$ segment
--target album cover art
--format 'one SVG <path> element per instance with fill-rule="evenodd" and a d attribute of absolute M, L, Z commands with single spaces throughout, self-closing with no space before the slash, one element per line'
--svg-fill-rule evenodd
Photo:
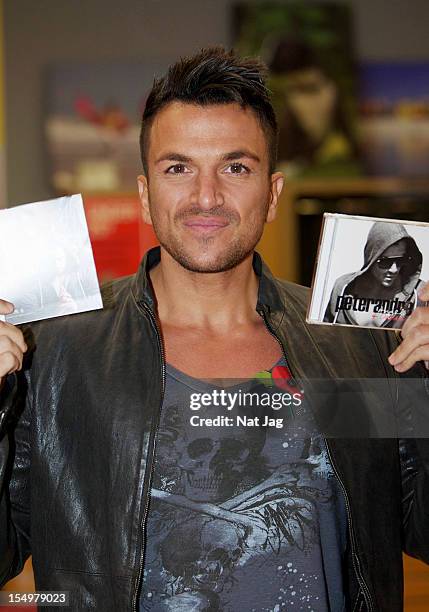
<path fill-rule="evenodd" d="M 7 322 L 16 324 L 101 308 L 102 303 L 81 195 L 73 195 L 47 201 L 28 204 L 7 209 L 0 211 L 0 258 L 1 298 L 12 302 L 16 308 L 13 313 L 4 317 Z"/>
<path fill-rule="evenodd" d="M 419 297 L 419 290 L 429 275 L 429 224 L 424 223 L 337 214 L 325 213 L 322 228 L 310 304 L 307 315 L 307 322 L 312 323 L 354 326 L 382 329 L 399 329 L 417 306 L 427 306 Z"/>

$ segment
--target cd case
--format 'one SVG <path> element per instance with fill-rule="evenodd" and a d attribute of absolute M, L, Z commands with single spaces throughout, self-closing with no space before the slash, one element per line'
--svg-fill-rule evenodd
<path fill-rule="evenodd" d="M 307 322 L 314 324 L 339 325 L 391 330 L 400 329 L 407 318 L 417 306 L 429 305 L 419 299 L 419 289 L 429 277 L 429 223 L 325 213 L 324 216 L 312 286 L 311 298 L 307 314 Z"/>
<path fill-rule="evenodd" d="M 0 298 L 12 302 L 16 308 L 13 313 L 0 317 L 8 323 L 17 324 L 103 308 L 81 194 L 77 194 L 46 201 L 22 205 L 0 211 Z"/>

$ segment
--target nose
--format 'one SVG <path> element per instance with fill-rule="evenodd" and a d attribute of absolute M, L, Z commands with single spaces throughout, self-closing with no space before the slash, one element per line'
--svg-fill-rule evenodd
<path fill-rule="evenodd" d="M 390 267 L 389 266 L 388 272 L 392 273 L 396 273 L 400 270 L 399 269 L 397 262 L 393 261 Z"/>
<path fill-rule="evenodd" d="M 215 172 L 201 172 L 196 178 L 194 185 L 194 188 L 192 196 L 192 204 L 197 205 L 202 209 L 209 210 L 217 206 L 220 206 L 224 204 L 224 197 L 221 188 L 220 181 Z"/>

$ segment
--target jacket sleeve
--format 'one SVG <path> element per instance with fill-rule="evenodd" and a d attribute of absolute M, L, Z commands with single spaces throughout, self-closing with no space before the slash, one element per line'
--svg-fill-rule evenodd
<path fill-rule="evenodd" d="M 9 375 L 0 395 L 0 586 L 21 572 L 25 562 L 31 552 L 30 544 L 29 481 L 30 458 L 29 433 L 29 406 L 24 407 L 20 400 L 20 388 L 17 375 Z"/>
<path fill-rule="evenodd" d="M 399 425 L 398 442 L 402 490 L 403 532 L 403 546 L 404 552 L 429 564 L 429 382 L 428 373 L 423 363 L 419 362 L 410 370 L 400 376 L 397 380 L 398 387 L 397 394 L 398 401 L 397 416 Z"/>
<path fill-rule="evenodd" d="M 429 564 L 429 383 L 426 371 L 422 364 L 416 364 L 414 371 L 415 378 L 399 379 L 399 411 L 401 427 L 400 435 L 405 436 L 398 439 L 398 444 L 401 472 L 403 519 L 403 533 L 404 552 Z M 420 378 L 416 377 L 420 372 Z"/>
<path fill-rule="evenodd" d="M 398 451 L 402 492 L 402 520 L 403 530 L 402 539 L 404 552 L 429 564 L 429 373 L 420 361 L 413 368 L 401 375 L 396 374 L 387 361 L 388 357 L 398 345 L 400 338 L 398 333 L 379 331 L 371 331 L 386 367 L 386 372 L 394 385 L 393 395 L 396 399 L 396 412 L 398 431 Z"/>
<path fill-rule="evenodd" d="M 429 564 L 429 439 L 418 439 L 404 438 L 399 440 L 399 449 L 401 465 L 402 483 L 403 525 L 404 531 L 404 552 Z"/>

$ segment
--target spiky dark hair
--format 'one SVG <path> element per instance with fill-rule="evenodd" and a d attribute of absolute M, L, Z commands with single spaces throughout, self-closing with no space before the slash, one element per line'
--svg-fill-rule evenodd
<path fill-rule="evenodd" d="M 193 56 L 182 58 L 176 63 L 170 66 L 166 74 L 159 79 L 155 79 L 145 105 L 140 136 L 140 148 L 143 167 L 146 176 L 148 171 L 147 158 L 150 128 L 157 113 L 170 102 L 177 101 L 204 106 L 209 105 L 237 103 L 244 108 L 250 108 L 256 115 L 266 136 L 269 159 L 269 173 L 274 172 L 277 158 L 277 138 L 278 130 L 276 118 L 270 99 L 269 91 L 265 83 L 268 67 L 258 58 L 241 58 L 232 50 L 227 52 L 222 46 L 206 47 Z"/>

